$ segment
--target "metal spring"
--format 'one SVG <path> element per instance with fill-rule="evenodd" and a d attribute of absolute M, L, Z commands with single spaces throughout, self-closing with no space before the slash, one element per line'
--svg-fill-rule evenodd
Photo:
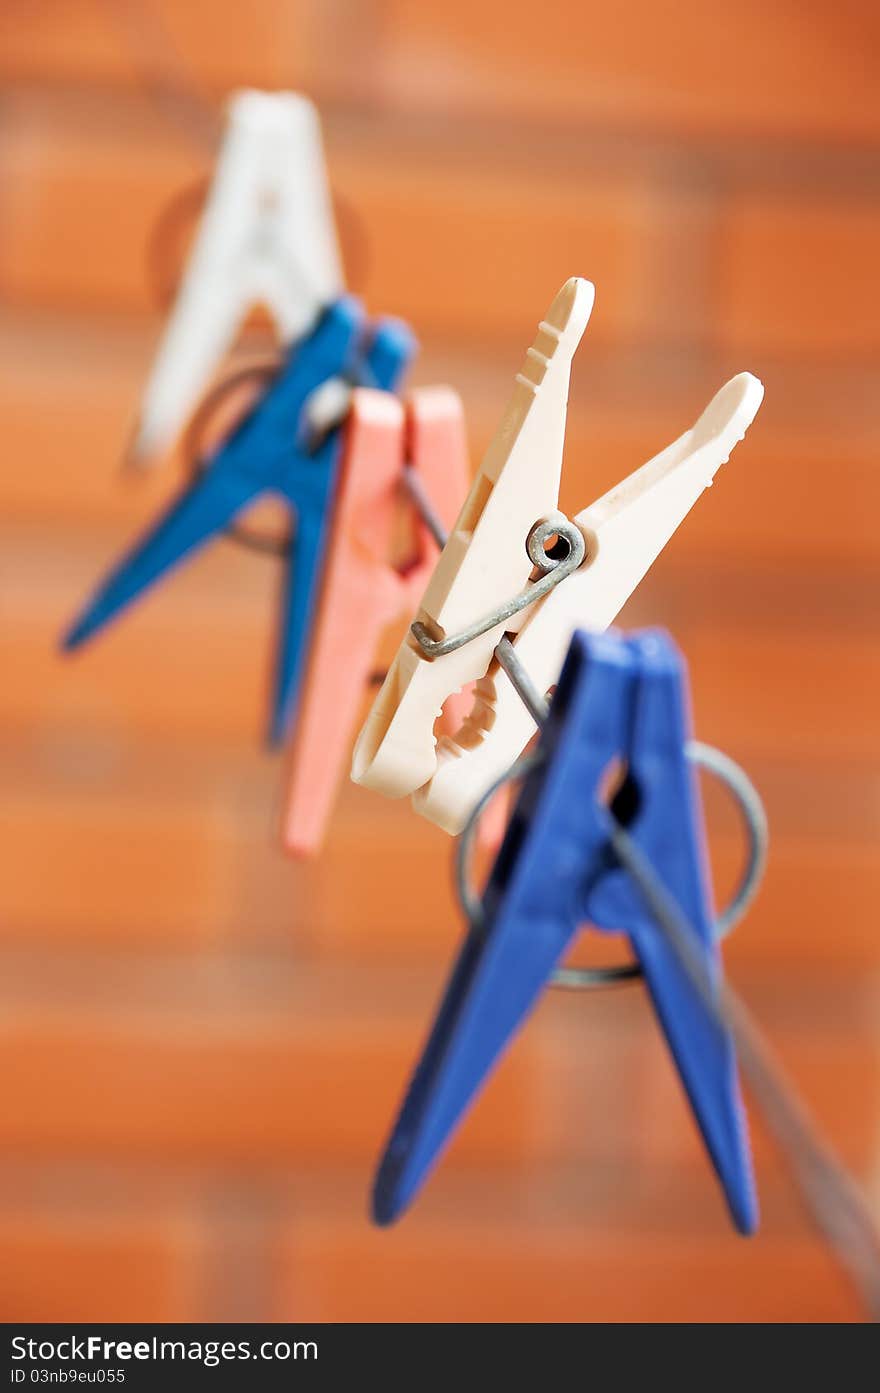
<path fill-rule="evenodd" d="M 740 920 L 755 896 L 766 865 L 768 841 L 768 826 L 763 804 L 757 791 L 743 769 L 726 754 L 702 742 L 690 740 L 685 747 L 687 757 L 695 764 L 711 773 L 727 787 L 741 813 L 747 839 L 747 854 L 739 883 L 730 901 L 715 921 L 715 935 L 719 940 L 726 936 Z M 485 792 L 472 812 L 458 840 L 454 863 L 456 891 L 467 921 L 479 932 L 483 917 L 481 900 L 471 886 L 470 867 L 476 832 L 482 815 L 494 796 L 509 781 L 521 779 L 537 766 L 541 756 L 536 752 L 520 758 Z M 635 981 L 643 975 L 637 962 L 598 968 L 561 967 L 553 974 L 552 985 L 567 990 L 596 990 Z"/>
<path fill-rule="evenodd" d="M 526 549 L 532 563 L 542 574 L 515 596 L 505 601 L 458 633 L 440 638 L 433 638 L 424 624 L 417 620 L 411 626 L 411 633 L 427 657 L 436 658 L 454 651 L 501 624 L 540 599 L 581 565 L 586 556 L 586 543 L 583 534 L 577 526 L 560 513 L 553 518 L 539 521 L 531 528 L 526 540 Z M 548 551 L 547 546 L 554 537 L 557 543 Z M 561 543 L 562 554 L 558 554 Z"/>

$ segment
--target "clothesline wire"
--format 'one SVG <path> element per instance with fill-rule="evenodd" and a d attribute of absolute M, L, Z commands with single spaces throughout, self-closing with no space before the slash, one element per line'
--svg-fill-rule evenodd
<path fill-rule="evenodd" d="M 626 870 L 715 1024 L 732 1035 L 744 1073 L 768 1127 L 788 1165 L 807 1214 L 849 1276 L 871 1321 L 880 1321 L 880 1229 L 871 1208 L 855 1181 L 820 1135 L 752 1015 L 725 978 L 712 982 L 693 927 L 627 830 L 607 811 L 609 842 L 621 866 Z M 536 688 L 517 655 L 508 635 L 503 636 L 494 654 L 540 729 L 546 719 L 550 703 Z M 405 489 L 440 548 L 444 546 L 448 535 L 415 470 L 404 470 Z"/>
<path fill-rule="evenodd" d="M 707 1010 L 733 1036 L 744 1072 L 767 1123 L 790 1168 L 808 1214 L 852 1279 L 872 1320 L 880 1320 L 880 1231 L 862 1192 L 820 1136 L 749 1011 L 725 979 L 712 983 L 695 942 L 694 930 L 628 832 L 608 813 L 609 841 L 619 861 L 633 881 Z M 106 0 L 106 8 L 124 32 L 146 91 L 202 153 L 216 151 L 222 129 L 220 114 L 200 90 L 172 43 L 166 27 L 147 0 Z M 546 701 L 534 688 L 515 656 L 515 649 L 505 635 L 496 649 L 496 657 L 539 726 L 546 715 Z M 415 470 L 404 470 L 405 487 L 440 548 L 446 543 L 446 532 Z"/>
<path fill-rule="evenodd" d="M 193 73 L 182 59 L 165 23 L 149 0 L 105 0 L 105 8 L 127 46 L 139 80 L 146 93 L 202 154 L 216 151 L 222 131 L 222 119 L 219 112 L 200 88 Z"/>

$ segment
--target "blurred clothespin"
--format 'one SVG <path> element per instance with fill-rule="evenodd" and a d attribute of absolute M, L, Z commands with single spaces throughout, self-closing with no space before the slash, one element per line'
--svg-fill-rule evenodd
<path fill-rule="evenodd" d="M 129 459 L 148 466 L 172 444 L 191 413 L 250 309 L 262 304 L 273 317 L 282 344 L 286 346 L 310 330 L 321 311 L 342 293 L 343 282 L 317 115 L 310 101 L 296 94 L 241 91 L 230 100 L 225 138 L 192 251 L 145 390 Z"/>
<path fill-rule="evenodd" d="M 628 935 L 738 1230 L 750 1234 L 758 1223 L 746 1122 L 740 1097 L 732 1039 L 716 1015 L 710 1011 L 634 883 L 615 856 L 609 832 L 621 823 L 686 919 L 709 980 L 716 983 L 719 966 L 703 838 L 703 818 L 698 788 L 684 749 L 689 736 L 688 692 L 683 660 L 668 636 L 650 631 L 633 637 L 574 635 L 550 711 L 476 917 L 469 930 L 382 1161 L 374 1190 L 374 1214 L 380 1224 L 393 1221 L 414 1197 L 498 1059 L 539 998 L 584 921 Z M 608 807 L 600 799 L 602 779 L 612 761 L 621 762 L 627 776 Z"/>
<path fill-rule="evenodd" d="M 294 711 L 304 670 L 314 610 L 320 590 L 344 430 L 339 421 L 315 441 L 312 426 L 316 395 L 341 378 L 368 382 L 389 392 L 395 388 L 415 346 L 407 328 L 398 321 L 380 320 L 368 330 L 360 305 L 345 297 L 326 310 L 309 336 L 291 348 L 275 380 L 209 462 L 205 472 L 185 488 L 155 525 L 103 583 L 64 638 L 67 650 L 80 646 L 159 579 L 222 530 L 248 505 L 265 492 L 279 495 L 291 507 L 295 525 L 284 582 L 270 731 L 273 742 L 282 739 Z"/>
<path fill-rule="evenodd" d="M 353 395 L 320 596 L 288 763 L 282 834 L 287 849 L 306 856 L 319 849 L 364 692 L 368 684 L 382 631 L 414 605 L 433 567 L 438 549 L 425 523 L 420 521 L 403 486 L 407 471 L 414 472 L 446 527 L 454 518 L 468 484 L 467 454 L 462 406 L 456 394 L 445 387 L 416 390 L 405 404 L 389 394 L 359 388 Z M 415 525 L 406 529 L 410 542 L 396 561 L 391 554 L 402 505 Z M 466 697 L 453 702 L 454 713 L 446 713 L 453 730 L 462 722 Z"/>
<path fill-rule="evenodd" d="M 571 361 L 591 313 L 595 291 L 589 282 L 572 278 L 559 292 L 529 349 L 508 406 L 426 590 L 415 623 L 401 647 L 357 741 L 352 768 L 353 779 L 394 797 L 412 794 L 415 809 L 450 832 L 458 832 L 480 797 L 514 760 L 535 733 L 535 723 L 494 655 L 501 638 L 510 633 L 517 657 L 539 694 L 549 691 L 557 679 L 572 634 L 578 627 L 600 631 L 609 625 L 750 424 L 763 398 L 762 384 L 748 373 L 740 374 L 719 391 L 692 429 L 571 521 L 557 511 Z M 476 681 L 478 697 L 459 733 L 434 739 L 434 717 L 448 695 Z"/>

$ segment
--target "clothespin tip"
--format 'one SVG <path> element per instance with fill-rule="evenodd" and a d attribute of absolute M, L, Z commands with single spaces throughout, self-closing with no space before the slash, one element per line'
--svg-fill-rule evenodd
<path fill-rule="evenodd" d="M 131 427 L 120 458 L 120 468 L 123 473 L 134 474 L 144 471 L 155 463 L 155 450 L 152 442 L 144 429 L 142 420 L 139 416 Z"/>
<path fill-rule="evenodd" d="M 565 283 L 555 297 L 543 321 L 544 325 L 556 330 L 570 329 L 576 333 L 579 340 L 589 320 L 595 301 L 595 287 L 593 283 L 581 277 L 571 277 Z"/>
<path fill-rule="evenodd" d="M 738 433 L 733 444 L 742 439 L 755 417 L 764 397 L 764 387 L 760 379 L 746 371 L 738 374 L 721 387 L 706 407 L 692 429 L 692 448 L 698 448 L 701 443 L 711 440 L 730 424 L 734 424 Z"/>
<path fill-rule="evenodd" d="M 85 617 L 80 617 L 62 635 L 59 645 L 61 652 L 68 653 L 75 651 L 86 639 L 89 635 L 93 626 L 86 622 Z"/>

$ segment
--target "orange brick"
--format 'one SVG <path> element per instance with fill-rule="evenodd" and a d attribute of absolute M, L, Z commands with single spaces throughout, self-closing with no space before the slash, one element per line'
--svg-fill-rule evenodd
<path fill-rule="evenodd" d="M 313 979 L 300 971 L 303 988 L 282 1020 L 264 997 L 258 1012 L 244 1011 L 229 999 L 220 1010 L 148 1014 L 134 1004 L 126 1008 L 56 1009 L 21 1004 L 5 1013 L 0 1036 L 0 1057 L 8 1083 L 0 1137 L 8 1157 L 71 1156 L 179 1162 L 210 1159 L 213 1165 L 247 1164 L 261 1166 L 354 1162 L 363 1170 L 364 1184 L 401 1096 L 440 982 L 401 1009 L 401 996 L 366 1014 L 353 1012 L 344 998 L 321 1000 Z M 532 1157 L 563 1154 L 571 1142 L 570 1073 L 546 1069 L 545 1059 L 559 1055 L 553 1034 L 533 1030 L 521 1039 L 495 1076 L 456 1143 L 449 1164 L 519 1166 Z M 89 990 L 119 999 L 124 986 L 95 969 Z M 612 1153 L 621 1146 L 621 1131 L 607 1125 L 598 1143 Z M 632 1128 L 632 1117 L 621 1119 L 621 1127 Z"/>
<path fill-rule="evenodd" d="M 171 470 L 123 476 L 120 463 L 136 410 L 142 380 L 148 368 L 149 340 L 144 332 L 137 336 L 85 322 L 9 315 L 0 334 L 0 408 L 9 448 L 0 476 L 0 505 L 5 523 L 45 525 L 58 520 L 74 524 L 83 519 L 108 521 L 118 528 L 120 541 L 128 528 L 133 534 L 171 487 Z M 22 468 L 25 459 L 39 462 L 37 467 Z"/>
<path fill-rule="evenodd" d="M 818 764 L 839 761 L 875 762 L 880 749 L 876 713 L 880 682 L 880 657 L 873 639 L 866 634 L 774 628 L 765 632 L 750 627 L 692 626 L 684 622 L 677 635 L 688 657 L 698 735 L 748 762 L 758 756 L 800 760 Z M 874 777 L 866 767 L 865 777 Z"/>
<path fill-rule="evenodd" d="M 880 474 L 874 465 L 880 448 L 880 428 L 876 421 L 850 421 L 841 379 L 828 376 L 826 384 L 830 421 L 818 421 L 806 414 L 797 424 L 780 407 L 774 372 L 764 372 L 766 397 L 754 425 L 670 542 L 658 568 L 691 569 L 697 575 L 763 564 L 778 568 L 787 584 L 825 569 L 837 579 L 859 566 L 877 568 L 880 558 L 880 540 L 870 520 L 880 505 Z M 644 401 L 660 371 L 648 369 L 632 382 L 632 404 L 591 401 L 589 345 L 576 369 L 574 401 L 567 436 L 563 501 L 578 509 L 665 447 L 694 422 L 716 387 L 721 387 L 727 372 L 702 373 L 699 380 L 670 391 L 661 411 Z M 746 351 L 732 367 L 763 370 L 757 353 Z M 811 397 L 810 383 L 798 390 L 804 408 Z"/>
<path fill-rule="evenodd" d="M 880 443 L 872 430 L 847 430 L 843 403 L 837 433 L 831 436 L 816 429 L 774 428 L 770 419 L 759 415 L 746 446 L 740 446 L 710 492 L 704 496 L 671 545 L 672 558 L 698 559 L 705 566 L 724 564 L 743 566 L 762 561 L 776 565 L 788 579 L 799 574 L 814 575 L 824 567 L 826 575 L 842 577 L 861 567 L 875 569 L 880 561 L 880 541 L 870 521 L 880 503 L 880 474 L 873 463 Z M 767 374 L 767 396 L 773 392 L 772 376 Z"/>
<path fill-rule="evenodd" d="M 747 1243 L 731 1235 L 693 1238 L 559 1221 L 531 1226 L 485 1222 L 474 1212 L 431 1219 L 408 1216 L 392 1231 L 379 1231 L 335 1221 L 331 1215 L 302 1215 L 282 1242 L 282 1280 L 275 1320 L 568 1322 L 846 1320 L 858 1319 L 858 1306 L 831 1261 L 815 1244 L 801 1238 L 772 1236 Z"/>
<path fill-rule="evenodd" d="M 601 339 L 630 338 L 656 319 L 655 302 L 661 293 L 656 244 L 680 220 L 687 237 L 693 198 L 667 199 L 653 185 L 625 176 L 581 172 L 573 182 L 563 161 L 548 165 L 516 155 L 500 162 L 494 149 L 476 158 L 453 141 L 426 152 L 402 148 L 390 123 L 361 133 L 327 136 L 331 182 L 355 208 L 370 248 L 368 296 L 372 309 L 410 317 L 419 333 L 485 339 L 506 335 L 520 348 L 562 282 L 575 272 L 591 276 L 601 288 L 590 336 Z M 123 97 L 104 96 L 94 107 L 70 98 L 43 99 L 19 94 L 7 146 L 0 149 L 0 168 L 11 188 L 0 222 L 0 288 L 16 304 L 146 311 L 152 308 L 144 258 L 151 229 L 167 199 L 208 165 L 138 105 Z"/>
<path fill-rule="evenodd" d="M 860 1 L 833 12 L 765 5 L 761 0 L 745 0 L 734 13 L 719 0 L 675 0 L 660 7 L 647 0 L 624 7 L 535 6 L 496 0 L 474 7 L 461 0 L 426 5 L 418 0 L 382 0 L 384 61 L 376 76 L 386 99 L 400 106 L 549 118 L 690 134 L 730 134 L 875 138 L 880 128 L 870 54 L 877 35 L 876 11 Z"/>
<path fill-rule="evenodd" d="M 0 475 L 0 507 L 7 524 L 101 523 L 109 548 L 135 534 L 185 476 L 177 460 L 148 475 L 123 476 L 118 465 L 148 366 L 154 332 L 84 319 L 15 314 L 0 335 L 0 401 L 7 451 Z M 698 562 L 700 569 L 768 562 L 782 567 L 809 562 L 811 572 L 828 563 L 875 567 L 880 559 L 880 541 L 872 520 L 880 505 L 880 476 L 876 468 L 880 429 L 864 412 L 851 419 L 845 369 L 826 375 L 825 403 L 819 413 L 810 382 L 779 383 L 777 373 L 767 373 L 767 398 L 754 427 L 676 535 L 666 555 L 672 567 Z M 593 383 L 597 355 L 588 336 L 576 361 L 568 422 L 562 504 L 575 512 L 678 436 L 695 417 L 724 373 L 706 366 L 693 381 L 689 374 L 657 393 L 664 374 L 659 357 L 623 373 L 612 393 Z M 418 381 L 447 380 L 464 396 L 474 463 L 482 456 L 497 423 L 520 349 L 495 346 L 483 356 L 429 352 L 415 366 Z M 805 409 L 793 420 L 790 399 L 794 392 Z M 22 459 L 39 459 L 40 468 L 21 468 Z M 523 307 L 523 325 L 540 310 Z"/>
<path fill-rule="evenodd" d="M 661 349 L 629 365 L 617 350 L 596 350 L 591 323 L 575 360 L 567 420 L 561 507 L 576 513 L 672 442 L 695 421 L 705 405 L 733 372 L 749 368 L 763 375 L 767 395 L 754 424 L 671 541 L 660 566 L 698 563 L 701 577 L 710 569 L 771 563 L 783 570 L 789 581 L 809 564 L 809 574 L 831 562 L 839 578 L 842 568 L 879 566 L 880 540 L 871 520 L 880 505 L 880 474 L 875 466 L 880 448 L 880 423 L 844 364 L 815 372 L 765 364 L 746 346 L 721 364 L 710 354 L 671 373 Z M 487 448 L 503 408 L 517 354 L 499 348 L 478 357 L 439 355 L 430 348 L 417 368 L 421 380 L 446 378 L 460 391 L 466 406 L 472 460 L 476 463 Z"/>
<path fill-rule="evenodd" d="M 228 924 L 230 903 L 234 903 L 234 860 L 230 826 L 215 809 L 151 802 L 143 798 L 87 800 L 80 792 L 52 797 L 44 786 L 39 796 L 23 797 L 20 788 L 7 794 L 0 806 L 0 843 L 3 847 L 4 874 L 0 879 L 0 938 L 9 943 L 53 939 L 64 945 L 101 942 L 116 949 L 138 943 L 185 946 L 218 938 Z"/>
<path fill-rule="evenodd" d="M 169 197 L 182 186 L 203 175 L 211 157 L 196 154 L 139 106 L 111 100 L 97 110 L 83 99 L 13 97 L 10 132 L 0 149 L 0 173 L 9 192 L 0 215 L 0 286 L 6 299 L 46 305 L 81 304 L 146 311 L 153 308 L 145 263 L 147 240 L 154 222 Z"/>
<path fill-rule="evenodd" d="M 620 12 L 558 7 L 538 11 L 526 4 L 489 0 L 475 8 L 456 0 L 441 5 L 409 0 L 379 0 L 373 5 L 327 5 L 315 0 L 257 0 L 245 11 L 227 0 L 176 6 L 169 0 L 152 0 L 153 19 L 130 20 L 93 0 L 52 0 L 49 23 L 24 0 L 11 0 L 0 68 L 7 75 L 136 84 L 140 67 L 131 53 L 171 50 L 170 69 L 216 96 L 239 84 L 301 88 L 351 104 L 353 99 L 404 113 L 441 110 L 469 117 L 567 120 L 692 135 L 715 134 L 876 138 L 878 123 L 869 55 L 876 28 L 874 12 L 859 0 L 834 14 L 774 8 L 748 0 L 733 15 L 716 0 L 675 0 L 661 10 L 645 0 Z"/>
<path fill-rule="evenodd" d="M 717 333 L 728 343 L 752 353 L 807 355 L 824 358 L 837 354 L 857 355 L 875 353 L 880 347 L 880 295 L 875 258 L 880 229 L 880 204 L 877 200 L 817 199 L 815 195 L 808 199 L 744 197 L 728 210 L 719 239 Z"/>
<path fill-rule="evenodd" d="M 880 867 L 873 843 L 837 834 L 839 839 L 785 835 L 771 818 L 769 856 L 766 873 L 757 898 L 748 915 L 730 940 L 726 955 L 734 968 L 760 964 L 763 969 L 783 974 L 795 968 L 803 970 L 814 964 L 824 964 L 829 971 L 850 971 L 875 967 L 880 957 L 880 943 L 869 907 L 880 894 Z M 726 839 L 713 842 L 713 859 L 719 865 L 719 899 L 736 880 L 743 852 L 741 843 Z"/>
<path fill-rule="evenodd" d="M 412 816 L 406 806 L 371 803 L 368 830 L 366 796 L 343 788 L 326 848 L 318 861 L 295 867 L 296 885 L 308 888 L 309 915 L 306 933 L 310 952 L 321 957 L 341 955 L 371 962 L 381 955 L 397 961 L 454 954 L 460 932 L 461 916 L 448 870 L 453 853 L 453 843 Z M 771 853 L 758 898 L 727 947 L 731 963 L 779 971 L 816 964 L 852 969 L 871 967 L 880 960 L 880 944 L 869 907 L 880 894 L 880 871 L 873 843 L 844 834 L 811 837 L 792 831 L 787 808 L 774 799 L 771 818 Z M 732 811 L 717 819 L 713 809 L 708 821 L 718 903 L 724 903 L 740 875 L 744 848 Z M 389 895 L 383 847 L 396 848 L 398 890 Z M 432 885 L 430 896 L 418 896 L 417 924 L 413 922 L 412 899 L 424 882 Z M 359 887 L 360 907 L 356 916 L 349 910 L 352 877 Z"/>
<path fill-rule="evenodd" d="M 874 1104 L 880 1079 L 880 1048 L 871 1024 L 856 1022 L 849 1031 L 828 1029 L 820 1018 L 837 996 L 831 981 L 813 1008 L 799 1028 L 775 1029 L 758 1001 L 751 1005 L 748 987 L 741 992 L 762 1030 L 768 1034 L 787 1074 L 831 1148 L 860 1176 L 870 1174 L 876 1147 L 876 1120 Z M 638 1110 L 642 1126 L 641 1139 L 647 1164 L 697 1163 L 705 1152 L 669 1054 L 659 1049 L 646 1056 L 645 1072 L 633 1103 Z M 771 1157 L 778 1157 L 777 1145 L 757 1108 L 751 1102 L 747 1079 L 743 1079 L 760 1179 Z M 775 991 L 776 1000 L 795 1012 L 799 1006 L 797 986 L 786 987 L 784 977 Z M 792 981 L 799 964 L 792 964 L 788 980 Z"/>
<path fill-rule="evenodd" d="M 3 70 L 6 75 L 69 77 L 85 73 L 114 73 L 131 72 L 118 31 L 100 0 L 51 0 L 51 18 L 45 10 L 40 15 L 27 0 L 11 0 L 5 18 L 3 53 Z"/>
<path fill-rule="evenodd" d="M 521 160 L 499 161 L 495 154 L 474 159 L 455 146 L 423 155 L 352 151 L 331 146 L 333 180 L 358 211 L 371 247 L 368 295 L 371 308 L 402 314 L 425 337 L 461 338 L 470 344 L 502 336 L 520 352 L 559 286 L 572 274 L 586 275 L 598 285 L 597 303 L 589 330 L 590 342 L 632 337 L 654 319 L 654 303 L 661 290 L 655 279 L 655 244 L 662 213 L 656 190 L 624 178 L 583 174 L 573 182 L 563 167 Z"/>
<path fill-rule="evenodd" d="M 171 0 L 153 0 L 144 8 L 108 6 L 101 0 L 50 0 L 48 11 L 38 14 L 28 0 L 9 0 L 0 69 L 8 75 L 62 79 L 94 79 L 138 85 L 155 65 L 157 52 L 171 71 L 186 81 L 221 89 L 236 84 L 299 88 L 307 76 L 310 50 L 310 0 L 259 0 L 245 12 L 232 0 L 218 0 L 210 5 L 201 0 L 180 7 Z"/>
<path fill-rule="evenodd" d="M 173 1215 L 115 1216 L 16 1212 L 0 1214 L 0 1315 L 5 1322 L 50 1322 L 121 1321 L 154 1322 L 198 1320 L 204 1250 L 198 1229 L 187 1220 Z"/>
<path fill-rule="evenodd" d="M 6 594 L 10 617 L 4 633 L 5 679 L 0 696 L 0 712 L 8 727 L 35 732 L 83 724 L 116 739 L 159 729 L 209 738 L 248 732 L 258 741 L 264 720 L 265 680 L 272 649 L 277 570 L 261 556 L 247 554 L 221 542 L 155 590 L 84 651 L 65 657 L 57 651 L 61 634 L 113 558 L 120 555 L 129 539 L 107 537 L 89 556 L 71 564 L 62 546 L 44 551 L 23 546 L 13 562 L 11 547 L 5 548 Z"/>

